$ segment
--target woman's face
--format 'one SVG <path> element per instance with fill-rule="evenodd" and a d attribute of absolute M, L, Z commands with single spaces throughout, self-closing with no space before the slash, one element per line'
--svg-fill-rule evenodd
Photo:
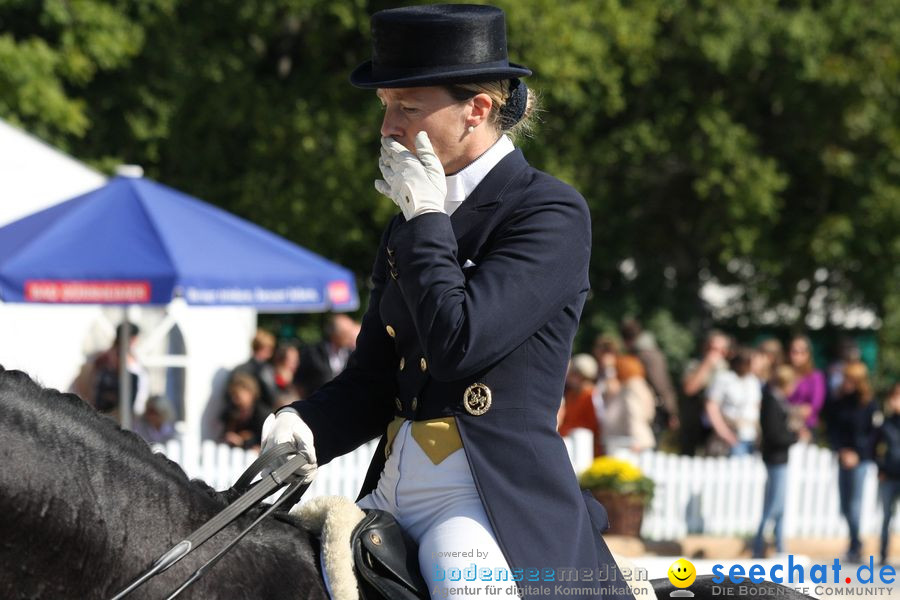
<path fill-rule="evenodd" d="M 235 407 L 236 408 L 241 411 L 247 411 L 253 407 L 256 399 L 252 391 L 244 387 L 236 386 L 232 391 L 232 400 Z"/>
<path fill-rule="evenodd" d="M 795 368 L 807 365 L 810 359 L 808 346 L 804 340 L 797 339 L 791 343 L 789 353 L 791 365 L 795 367 Z"/>
<path fill-rule="evenodd" d="M 472 111 L 472 103 L 456 101 L 443 87 L 416 87 L 404 88 L 378 89 L 377 94 L 383 105 L 385 112 L 381 129 L 381 136 L 394 138 L 410 151 L 415 152 L 414 139 L 417 133 L 424 130 L 428 135 L 436 154 L 441 161 L 446 173 L 451 174 L 463 169 L 470 162 L 466 157 L 466 143 L 467 123 Z"/>

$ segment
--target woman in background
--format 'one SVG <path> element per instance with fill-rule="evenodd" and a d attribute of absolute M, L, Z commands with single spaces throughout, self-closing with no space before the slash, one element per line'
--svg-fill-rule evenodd
<path fill-rule="evenodd" d="M 260 401 L 260 388 L 256 378 L 247 373 L 235 373 L 228 385 L 226 397 L 227 405 L 221 417 L 224 427 L 223 441 L 232 446 L 247 449 L 260 449 L 262 426 L 266 417 L 266 412 L 262 407 Z"/>
<path fill-rule="evenodd" d="M 559 429 L 560 435 L 567 436 L 573 429 L 582 428 L 591 431 L 593 435 L 594 456 L 599 456 L 602 452 L 601 435 L 593 401 L 594 388 L 598 373 L 597 361 L 590 354 L 577 354 L 571 359 L 567 375 L 563 402 L 560 408 Z"/>
<path fill-rule="evenodd" d="M 637 357 L 629 355 L 621 355 L 616 362 L 617 377 L 620 387 L 618 393 L 608 397 L 602 428 L 606 452 L 612 454 L 616 449 L 625 448 L 634 452 L 641 452 L 655 447 L 655 437 L 652 430 L 652 424 L 655 413 L 655 397 L 646 379 L 643 366 Z"/>
<path fill-rule="evenodd" d="M 789 416 L 790 408 L 787 400 L 796 387 L 796 376 L 792 367 L 785 365 L 780 365 L 774 369 L 772 379 L 764 388 L 760 413 L 761 439 L 760 447 L 767 474 L 762 517 L 753 545 L 753 558 L 761 558 L 765 557 L 765 529 L 769 521 L 774 521 L 774 542 L 776 553 L 783 554 L 785 550 L 783 531 L 784 510 L 786 505 L 787 479 L 787 466 L 789 449 L 798 439 L 798 431 L 803 423 L 798 423 L 792 428 Z M 803 431 L 808 435 L 808 431 L 804 427 Z"/>
<path fill-rule="evenodd" d="M 819 414 L 825 403 L 827 387 L 825 377 L 822 371 L 816 369 L 813 361 L 811 341 L 805 336 L 799 335 L 792 338 L 789 347 L 789 362 L 799 377 L 796 388 L 788 400 L 791 404 L 799 407 L 805 422 L 805 427 L 811 431 L 817 426 L 819 419 Z"/>
<path fill-rule="evenodd" d="M 863 362 L 851 362 L 844 367 L 844 375 L 832 412 L 833 420 L 830 425 L 833 429 L 839 465 L 838 480 L 841 512 L 848 524 L 850 543 L 846 558 L 849 562 L 859 562 L 861 547 L 859 532 L 863 487 L 867 466 L 871 460 L 874 429 L 873 422 L 876 406 L 872 399 L 872 391 L 868 379 L 868 369 Z"/>

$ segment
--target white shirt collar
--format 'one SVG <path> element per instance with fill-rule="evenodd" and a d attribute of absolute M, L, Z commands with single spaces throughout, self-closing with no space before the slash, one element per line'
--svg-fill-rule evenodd
<path fill-rule="evenodd" d="M 445 212 L 450 216 L 457 209 L 492 169 L 508 154 L 512 152 L 515 148 L 510 138 L 502 134 L 499 139 L 486 151 L 474 161 L 456 174 L 446 177 L 447 193 L 444 204 Z"/>

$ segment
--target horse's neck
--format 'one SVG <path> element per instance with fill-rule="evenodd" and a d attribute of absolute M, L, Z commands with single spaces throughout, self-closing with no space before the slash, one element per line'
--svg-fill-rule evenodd
<path fill-rule="evenodd" d="M 112 575 L 103 567 L 118 561 L 146 564 L 157 549 L 166 545 L 172 533 L 189 529 L 192 522 L 201 522 L 216 511 L 216 503 L 193 488 L 173 468 L 168 471 L 147 453 L 142 458 L 139 445 L 126 438 L 124 444 L 117 444 L 117 435 L 104 440 L 104 432 L 115 432 L 112 428 L 93 429 L 77 422 L 45 422 L 26 419 L 19 427 L 7 427 L 0 431 L 4 466 L 0 475 L 0 527 L 8 549 L 26 549 L 26 556 L 17 557 L 23 569 L 42 569 L 43 563 L 69 564 L 76 569 L 83 569 L 85 576 L 103 579 Z"/>
<path fill-rule="evenodd" d="M 16 565 L 15 572 L 0 566 L 0 595 L 14 591 L 25 597 L 102 597 L 145 569 L 157 557 L 219 511 L 225 505 L 188 480 L 175 465 L 155 456 L 133 435 L 120 432 L 92 414 L 62 411 L 54 414 L 4 404 L 6 415 L 0 415 L 0 508 L 0 564 Z M 308 543 L 301 532 L 281 523 L 265 523 L 258 533 L 243 541 L 217 570 L 222 573 L 228 562 L 255 563 L 261 579 L 269 567 L 285 573 L 283 581 L 272 580 L 296 594 L 300 580 L 312 599 L 321 597 Z M 204 559 L 209 557 L 223 542 L 212 540 L 188 560 L 146 586 L 146 597 L 162 597 Z M 210 585 L 233 585 L 224 579 L 205 578 L 196 586 L 198 595 Z M 247 585 L 245 574 L 230 575 L 235 585 Z M 285 597 L 282 592 L 266 593 L 266 597 Z"/>

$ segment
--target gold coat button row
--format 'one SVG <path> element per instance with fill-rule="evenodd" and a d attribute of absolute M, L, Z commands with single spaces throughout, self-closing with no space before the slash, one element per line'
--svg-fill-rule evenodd
<path fill-rule="evenodd" d="M 403 357 L 401 357 L 399 364 L 399 370 L 401 370 L 402 371 L 405 367 L 405 358 Z"/>
<path fill-rule="evenodd" d="M 417 403 L 418 405 L 417 397 L 415 397 L 412 399 L 411 406 L 412 410 L 415 411 L 417 410 Z"/>
<path fill-rule="evenodd" d="M 396 332 L 394 328 L 390 325 L 386 325 L 386 331 L 388 335 L 392 338 L 396 338 Z"/>
<path fill-rule="evenodd" d="M 401 411 L 402 409 L 402 404 L 400 399 L 399 398 L 395 398 L 395 405 L 398 411 Z"/>
<path fill-rule="evenodd" d="M 420 368 L 423 373 L 427 370 L 427 363 L 425 358 L 424 357 L 420 359 Z"/>

